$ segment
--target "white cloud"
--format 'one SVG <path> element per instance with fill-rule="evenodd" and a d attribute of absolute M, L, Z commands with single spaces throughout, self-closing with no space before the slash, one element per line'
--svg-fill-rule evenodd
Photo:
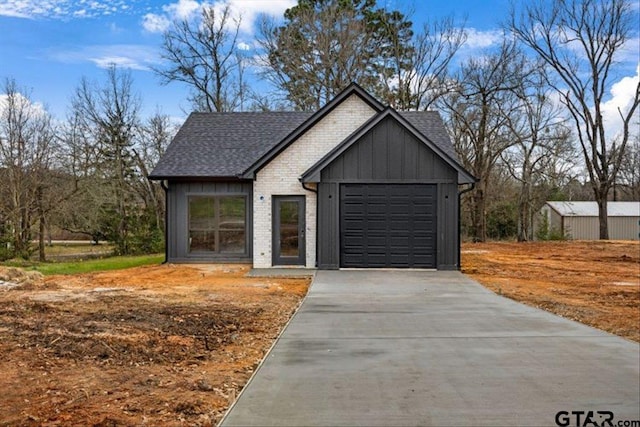
<path fill-rule="evenodd" d="M 617 52 L 616 59 L 621 62 L 629 62 L 636 63 L 640 61 L 640 37 L 635 37 L 627 40 L 620 50 Z"/>
<path fill-rule="evenodd" d="M 612 97 L 601 105 L 606 132 L 609 139 L 614 138 L 622 132 L 622 121 L 619 110 L 624 114 L 629 110 L 635 95 L 636 88 L 640 79 L 640 63 L 638 63 L 634 76 L 627 76 L 622 78 L 611 86 L 610 93 Z"/>
<path fill-rule="evenodd" d="M 153 33 L 162 33 L 168 29 L 171 23 L 171 22 L 166 16 L 149 13 L 144 15 L 142 24 L 144 29 L 148 32 Z"/>
<path fill-rule="evenodd" d="M 292 7 L 296 4 L 296 0 L 272 0 L 268 1 L 258 0 L 238 0 L 216 1 L 211 2 L 203 1 L 199 2 L 194 0 L 178 0 L 177 2 L 162 6 L 162 14 L 149 13 L 144 16 L 142 24 L 144 29 L 149 32 L 162 32 L 166 30 L 172 21 L 179 20 L 191 19 L 195 17 L 200 9 L 205 6 L 212 6 L 218 15 L 227 4 L 230 9 L 232 19 L 236 20 L 240 19 L 240 30 L 246 34 L 252 34 L 254 31 L 254 25 L 257 18 L 260 14 L 264 14 L 276 17 L 281 17 L 286 9 Z"/>
<path fill-rule="evenodd" d="M 484 56 L 486 50 L 492 47 L 500 45 L 504 39 L 504 35 L 502 31 L 497 29 L 485 30 L 478 30 L 474 28 L 467 28 L 465 30 L 467 34 L 467 40 L 459 49 L 455 56 L 455 62 L 459 64 L 463 63 L 468 59 L 474 57 Z"/>
<path fill-rule="evenodd" d="M 129 7 L 127 0 L 92 0 L 88 1 L 62 0 L 2 0 L 0 7 L 0 15 L 29 19 L 47 18 L 51 19 L 82 18 L 110 15 L 120 10 L 127 10 Z"/>
<path fill-rule="evenodd" d="M 151 13 L 144 15 L 142 24 L 145 31 L 152 33 L 161 33 L 167 30 L 173 21 L 191 20 L 205 3 L 201 4 L 194 0 L 178 0 L 177 2 L 162 6 L 163 13 L 159 14 Z"/>
<path fill-rule="evenodd" d="M 50 58 L 57 61 L 67 63 L 74 63 L 91 62 L 101 68 L 107 68 L 113 64 L 119 67 L 146 71 L 151 69 L 151 66 L 158 64 L 160 60 L 155 51 L 151 50 L 148 46 L 140 45 L 121 45 L 91 46 L 86 46 L 74 51 L 66 51 L 56 52 L 50 55 Z"/>
<path fill-rule="evenodd" d="M 37 117 L 41 116 L 44 117 L 48 115 L 47 110 L 43 104 L 39 102 L 34 102 L 28 97 L 18 92 L 14 96 L 14 104 L 16 108 L 24 111 L 31 117 Z M 0 93 L 0 115 L 4 114 L 5 110 L 7 107 L 9 96 L 5 93 Z"/>
<path fill-rule="evenodd" d="M 497 29 L 484 31 L 473 28 L 466 29 L 467 35 L 467 40 L 462 49 L 467 49 L 471 50 L 476 49 L 484 49 L 501 43 L 504 38 L 504 35 L 502 31 Z"/>
<path fill-rule="evenodd" d="M 114 65 L 120 68 L 126 68 L 136 70 L 141 70 L 145 71 L 150 69 L 148 66 L 134 58 L 123 56 L 113 56 L 105 55 L 107 56 L 88 58 L 91 62 L 95 63 L 98 67 L 103 68 L 108 68 Z"/>
<path fill-rule="evenodd" d="M 180 0 L 176 3 L 171 4 L 163 6 L 163 10 L 170 16 L 174 17 L 180 20 L 190 19 L 201 7 L 201 6 L 197 1 L 193 0 Z"/>
<path fill-rule="evenodd" d="M 275 17 L 282 17 L 285 10 L 296 5 L 296 0 L 275 0 L 267 1 L 245 0 L 229 0 L 226 2 L 218 1 L 214 3 L 215 7 L 221 10 L 225 4 L 229 5 L 233 17 L 237 19 L 241 18 L 240 30 L 248 34 L 252 34 L 254 30 L 254 25 L 257 18 L 260 14 L 263 14 Z"/>

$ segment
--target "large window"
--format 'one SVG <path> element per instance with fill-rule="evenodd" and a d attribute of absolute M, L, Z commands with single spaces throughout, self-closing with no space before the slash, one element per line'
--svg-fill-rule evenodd
<path fill-rule="evenodd" d="M 190 196 L 189 201 L 189 252 L 211 252 L 223 254 L 246 254 L 246 196 Z"/>

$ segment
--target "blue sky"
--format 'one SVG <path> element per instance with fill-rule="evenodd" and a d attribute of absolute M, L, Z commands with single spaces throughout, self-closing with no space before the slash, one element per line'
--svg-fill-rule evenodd
<path fill-rule="evenodd" d="M 82 76 L 100 81 L 104 78 L 104 68 L 113 63 L 131 69 L 136 90 L 143 99 L 143 116 L 151 115 L 157 108 L 180 121 L 185 116 L 187 89 L 178 83 L 163 85 L 149 67 L 158 64 L 162 30 L 173 20 L 188 17 L 196 11 L 203 2 L 194 0 L 0 0 L 0 80 L 9 77 L 15 78 L 19 86 L 29 89 L 32 101 L 44 103 L 57 119 L 64 119 L 72 93 Z M 499 24 L 508 14 L 509 0 L 458 0 L 454 1 L 432 0 L 379 0 L 379 3 L 405 11 L 414 10 L 413 22 L 454 14 L 460 21 L 466 16 L 466 27 L 470 32 L 468 45 L 461 55 L 471 55 L 475 51 L 499 42 Z M 241 39 L 249 44 L 253 41 L 256 15 L 262 13 L 281 18 L 285 9 L 295 4 L 295 0 L 227 0 L 234 10 L 242 14 Z M 620 79 L 637 75 L 638 38 L 636 33 L 630 48 L 631 57 L 620 71 Z M 214 0 L 208 3 L 221 3 Z"/>

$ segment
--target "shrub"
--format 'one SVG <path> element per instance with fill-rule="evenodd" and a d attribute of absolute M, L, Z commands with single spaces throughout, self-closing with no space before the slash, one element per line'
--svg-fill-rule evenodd
<path fill-rule="evenodd" d="M 570 236 L 569 232 L 565 233 L 555 227 L 550 227 L 547 215 L 542 213 L 538 222 L 538 228 L 535 234 L 538 241 L 539 240 L 545 241 L 549 240 L 554 241 L 568 240 Z"/>
<path fill-rule="evenodd" d="M 496 239 L 505 239 L 514 237 L 517 232 L 517 211 L 516 206 L 512 203 L 501 203 L 491 208 L 487 216 L 487 234 L 489 238 Z"/>

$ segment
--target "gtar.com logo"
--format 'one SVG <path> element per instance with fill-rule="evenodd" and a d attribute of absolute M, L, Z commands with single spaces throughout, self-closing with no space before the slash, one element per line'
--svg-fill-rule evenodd
<path fill-rule="evenodd" d="M 555 421 L 557 426 L 562 427 L 576 426 L 577 427 L 640 427 L 640 420 L 624 420 L 614 421 L 614 415 L 612 411 L 559 411 L 555 416 Z"/>

